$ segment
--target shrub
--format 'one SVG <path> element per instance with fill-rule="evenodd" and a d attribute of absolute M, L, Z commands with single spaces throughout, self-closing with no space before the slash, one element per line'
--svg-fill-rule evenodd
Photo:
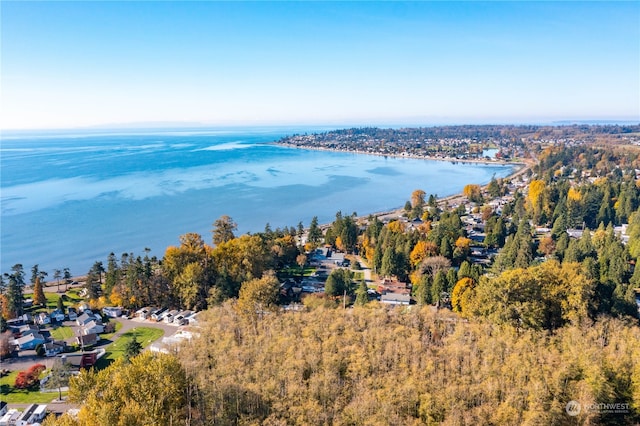
<path fill-rule="evenodd" d="M 40 357 L 44 357 L 46 355 L 46 351 L 44 345 L 42 344 L 38 344 L 37 346 L 36 344 L 35 350 L 36 354 Z"/>
<path fill-rule="evenodd" d="M 28 389 L 34 387 L 39 384 L 39 375 L 47 368 L 41 364 L 35 364 L 27 370 L 19 372 L 14 383 L 14 387 L 18 389 Z"/>

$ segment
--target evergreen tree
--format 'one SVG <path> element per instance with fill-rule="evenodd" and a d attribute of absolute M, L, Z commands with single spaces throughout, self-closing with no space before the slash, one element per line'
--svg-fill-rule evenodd
<path fill-rule="evenodd" d="M 110 295 L 113 289 L 119 282 L 121 273 L 115 254 L 112 251 L 107 258 L 107 268 L 105 274 L 105 280 L 104 289 L 106 296 Z"/>
<path fill-rule="evenodd" d="M 318 225 L 318 217 L 314 216 L 311 221 L 308 233 L 308 239 L 309 243 L 311 243 L 313 247 L 317 247 L 322 240 L 322 232 Z"/>
<path fill-rule="evenodd" d="M 126 361 L 131 363 L 131 359 L 136 356 L 142 351 L 142 347 L 141 343 L 137 339 L 136 333 L 132 337 L 125 346 L 124 355 Z"/>
<path fill-rule="evenodd" d="M 43 286 L 41 280 L 39 276 L 38 275 L 35 279 L 34 288 L 33 301 L 35 305 L 44 306 L 45 306 L 47 301 L 44 293 Z"/>
<path fill-rule="evenodd" d="M 7 278 L 8 282 L 6 295 L 7 301 L 7 311 L 11 316 L 11 318 L 15 318 L 23 314 L 23 299 L 24 285 L 25 287 L 23 266 L 20 264 L 15 264 L 12 268 L 12 274 L 5 274 L 5 278 Z"/>
<path fill-rule="evenodd" d="M 431 290 L 431 297 L 433 302 L 438 303 L 442 300 L 443 294 L 446 292 L 447 282 L 446 274 L 442 271 L 439 271 L 435 276 Z"/>
<path fill-rule="evenodd" d="M 421 275 L 419 282 L 414 285 L 412 289 L 412 293 L 418 305 L 424 305 L 431 304 L 433 299 L 431 291 L 432 283 L 431 277 L 428 275 Z"/>
<path fill-rule="evenodd" d="M 368 303 L 369 299 L 368 297 L 367 286 L 363 279 L 360 283 L 358 288 L 356 292 L 356 297 L 355 304 L 359 306 L 363 306 Z"/>

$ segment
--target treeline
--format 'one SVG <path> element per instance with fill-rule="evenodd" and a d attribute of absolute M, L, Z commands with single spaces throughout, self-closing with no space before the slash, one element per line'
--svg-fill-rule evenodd
<path fill-rule="evenodd" d="M 64 415 L 55 425 L 168 424 L 203 425 L 263 424 L 267 425 L 454 424 L 517 425 L 526 424 L 592 424 L 631 425 L 640 421 L 640 328 L 620 320 L 603 318 L 594 323 L 565 326 L 552 333 L 530 329 L 522 330 L 482 321 L 464 321 L 454 314 L 425 308 L 384 308 L 377 304 L 348 310 L 318 309 L 306 312 L 269 314 L 255 324 L 238 314 L 232 303 L 208 310 L 200 337 L 185 345 L 178 354 L 179 366 L 173 356 L 144 354 L 128 365 L 122 361 L 101 372 L 84 371 L 71 381 L 70 399 L 82 404 L 76 421 Z M 566 414 L 569 401 L 578 401 L 583 409 L 575 418 Z M 598 404 L 617 404 L 618 412 L 597 409 Z"/>
<path fill-rule="evenodd" d="M 549 138 L 583 137 L 601 135 L 622 135 L 640 132 L 640 125 L 582 125 L 574 124 L 562 126 L 514 125 L 463 125 L 408 128 L 401 128 L 397 129 L 370 127 L 342 129 L 305 135 L 320 143 L 329 141 L 351 139 L 355 140 L 364 139 L 384 140 L 390 142 L 398 143 L 406 141 L 421 141 L 427 139 L 475 139 L 479 140 L 498 139 L 515 140 L 524 137 L 536 139 Z M 287 143 L 298 134 L 291 137 L 282 138 L 280 142 Z"/>
<path fill-rule="evenodd" d="M 253 279 L 260 279 L 266 271 L 282 269 L 286 266 L 296 265 L 298 256 L 305 250 L 299 244 L 303 227 L 272 230 L 267 224 L 264 232 L 251 235 L 247 234 L 236 237 L 234 233 L 236 225 L 230 217 L 224 216 L 215 222 L 212 232 L 212 244 L 207 244 L 200 234 L 190 233 L 180 236 L 180 245 L 168 247 L 162 259 L 124 254 L 119 261 L 113 253 L 108 257 L 105 268 L 101 262 L 96 262 L 87 276 L 87 286 L 90 290 L 89 297 L 103 304 L 108 303 L 131 308 L 153 305 L 181 307 L 185 309 L 202 310 L 230 298 L 237 298 L 242 284 Z"/>

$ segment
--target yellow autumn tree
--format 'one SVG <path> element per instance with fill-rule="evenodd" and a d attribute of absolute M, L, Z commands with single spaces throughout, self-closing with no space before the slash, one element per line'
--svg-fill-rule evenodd
<path fill-rule="evenodd" d="M 240 289 L 238 301 L 236 306 L 240 315 L 254 322 L 257 318 L 262 317 L 265 312 L 275 310 L 277 306 L 279 291 L 279 282 L 273 271 L 268 271 L 262 278 L 250 280 L 243 283 Z"/>
<path fill-rule="evenodd" d="M 129 363 L 122 357 L 102 371 L 88 370 L 82 371 L 79 376 L 71 378 L 70 383 L 69 399 L 81 406 L 77 417 L 79 425 L 105 426 L 118 425 L 161 425 L 178 424 L 185 414 L 187 379 L 183 368 L 178 360 L 174 356 L 146 351 L 131 359 Z"/>
<path fill-rule="evenodd" d="M 426 192 L 422 190 L 418 189 L 412 192 L 411 197 L 411 203 L 412 207 L 419 207 L 423 205 L 424 205 Z"/>
<path fill-rule="evenodd" d="M 404 223 L 399 221 L 400 220 L 396 220 L 391 222 L 387 225 L 389 230 L 390 231 L 396 233 L 404 233 L 405 229 L 405 225 Z"/>
<path fill-rule="evenodd" d="M 470 201 L 475 202 L 480 202 L 482 199 L 482 193 L 480 185 L 474 184 L 466 184 L 463 189 L 463 193 Z"/>
<path fill-rule="evenodd" d="M 532 180 L 529 185 L 528 198 L 529 203 L 531 208 L 534 208 L 538 203 L 543 192 L 545 188 L 545 183 L 541 180 Z"/>
<path fill-rule="evenodd" d="M 567 194 L 567 198 L 570 200 L 575 201 L 580 201 L 582 197 L 581 196 L 580 192 L 578 191 L 573 187 L 571 187 L 568 192 Z"/>
<path fill-rule="evenodd" d="M 123 306 L 124 304 L 124 300 L 125 300 L 122 294 L 121 295 L 121 290 L 120 286 L 117 286 L 112 289 L 109 299 L 112 305 L 117 306 Z"/>
<path fill-rule="evenodd" d="M 452 292 L 451 299 L 452 307 L 454 311 L 464 314 L 468 311 L 469 302 L 472 297 L 472 291 L 475 284 L 472 279 L 468 277 L 464 277 L 457 282 Z"/>
<path fill-rule="evenodd" d="M 426 241 L 418 241 L 414 247 L 410 254 L 410 262 L 414 267 L 422 262 L 422 261 L 426 256 Z"/>

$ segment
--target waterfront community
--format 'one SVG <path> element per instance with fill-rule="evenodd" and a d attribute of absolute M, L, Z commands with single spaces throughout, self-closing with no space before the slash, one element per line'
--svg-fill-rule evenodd
<path fill-rule="evenodd" d="M 177 2 L 63 2 L 2 0 L 0 21 L 0 426 L 231 426 L 640 425 L 640 50 L 640 2 L 449 2 L 427 1 L 357 2 Z"/>
<path fill-rule="evenodd" d="M 354 321 L 382 321 L 393 327 L 408 327 L 402 346 L 417 338 L 450 336 L 438 359 L 453 348 L 456 332 L 478 333 L 473 327 L 496 327 L 491 333 L 512 329 L 538 339 L 550 332 L 562 339 L 565 333 L 587 333 L 574 345 L 591 345 L 592 331 L 614 326 L 621 330 L 614 338 L 638 332 L 640 268 L 635 268 L 640 238 L 639 126 L 554 128 L 565 135 L 560 139 L 539 137 L 540 129 L 526 129 L 530 136 L 501 140 L 481 135 L 469 143 L 455 142 L 454 158 L 496 161 L 478 156 L 488 148 L 520 166 L 513 175 L 480 184 L 467 183 L 458 195 L 440 198 L 417 188 L 407 194 L 404 208 L 362 215 L 337 212 L 333 221 L 323 224 L 315 216 L 310 224 L 271 228 L 268 222 L 263 231 L 238 235 L 235 219 L 224 215 L 213 221 L 210 244 L 198 233 L 182 234 L 179 246 L 168 246 L 162 258 L 133 252 L 96 261 L 78 280 L 58 273 L 45 285 L 47 273 L 34 265 L 29 285 L 22 265 L 16 265 L 3 276 L 3 365 L 7 372 L 2 391 L 9 401 L 49 402 L 48 410 L 64 415 L 59 418 L 92 423 L 121 410 L 97 405 L 100 390 L 81 387 L 82 382 L 145 368 L 134 360 L 149 363 L 168 355 L 173 361 L 163 366 L 205 392 L 211 377 L 197 373 L 207 359 L 225 346 L 227 351 L 249 351 L 289 321 L 300 322 L 311 332 L 318 324 L 306 323 L 319 315 L 334 320 L 345 308 Z M 182 387 L 167 389 L 166 397 L 180 402 L 152 415 L 163 422 L 184 416 L 186 407 L 214 422 L 240 417 L 254 421 L 290 417 L 292 408 L 303 406 L 301 424 L 344 420 L 356 395 L 344 385 L 356 381 L 369 388 L 381 370 L 351 371 L 362 362 L 372 362 L 381 347 L 359 355 L 342 355 L 343 368 L 310 359 L 314 345 L 301 335 L 283 346 L 305 341 L 303 358 L 280 354 L 288 363 L 303 362 L 299 373 L 308 380 L 325 380 L 337 373 L 329 401 L 309 393 L 310 402 L 278 406 L 273 394 L 257 390 L 234 367 L 217 369 L 214 373 L 222 394 L 186 403 Z M 419 410 L 399 409 L 400 399 L 373 398 L 356 404 L 373 404 L 396 421 L 463 418 L 482 422 L 491 417 L 483 412 L 432 411 L 418 400 Z M 372 142 L 368 155 L 401 155 L 400 144 L 415 155 L 414 145 L 424 141 L 407 141 L 385 129 L 385 138 L 396 140 L 395 149 Z M 262 361 L 263 381 L 284 380 L 286 399 L 302 391 Z M 350 150 L 350 145 L 331 146 L 326 137 L 306 136 L 299 147 Z M 580 377 L 563 383 L 563 395 L 583 389 L 583 398 L 597 398 Z M 256 406 L 250 397 L 236 410 L 224 405 L 225 398 L 239 398 L 250 389 L 265 400 Z M 632 401 L 624 413 L 591 413 L 589 418 L 626 420 L 636 418 Z M 431 329 L 426 336 L 394 316 L 402 312 Z M 341 338 L 362 339 L 355 323 L 341 325 Z M 613 347 L 597 356 L 616 356 L 623 362 L 635 352 L 621 352 Z M 618 380 L 634 376 L 633 363 L 616 371 Z M 439 379 L 444 388 L 461 379 L 455 371 Z M 417 376 L 431 384 L 435 371 L 425 367 Z M 533 405 L 521 405 L 517 417 L 536 414 Z M 350 414 L 360 419 L 377 418 L 372 407 L 368 413 Z M 387 366 L 397 375 L 410 374 L 395 363 Z M 526 386 L 515 376 L 506 375 L 515 389 Z M 570 355 L 561 350 L 546 368 Z M 372 134 L 377 129 L 351 130 L 348 134 Z M 226 380 L 240 380 L 245 390 L 235 388 Z M 235 343 L 224 341 L 235 328 Z M 549 414 L 557 419 L 566 414 L 558 410 Z M 188 375 L 180 369 L 201 366 Z M 126 392 L 116 404 L 128 404 Z M 500 404 L 486 393 L 490 406 Z M 32 377 L 31 385 L 24 385 L 22 377 Z M 523 345 L 520 356 L 531 356 Z M 24 415 L 12 410 L 8 417 Z M 146 386 L 123 382 L 121 386 Z M 379 323 L 377 333 L 388 327 Z M 329 356 L 321 349 L 315 356 Z"/>

